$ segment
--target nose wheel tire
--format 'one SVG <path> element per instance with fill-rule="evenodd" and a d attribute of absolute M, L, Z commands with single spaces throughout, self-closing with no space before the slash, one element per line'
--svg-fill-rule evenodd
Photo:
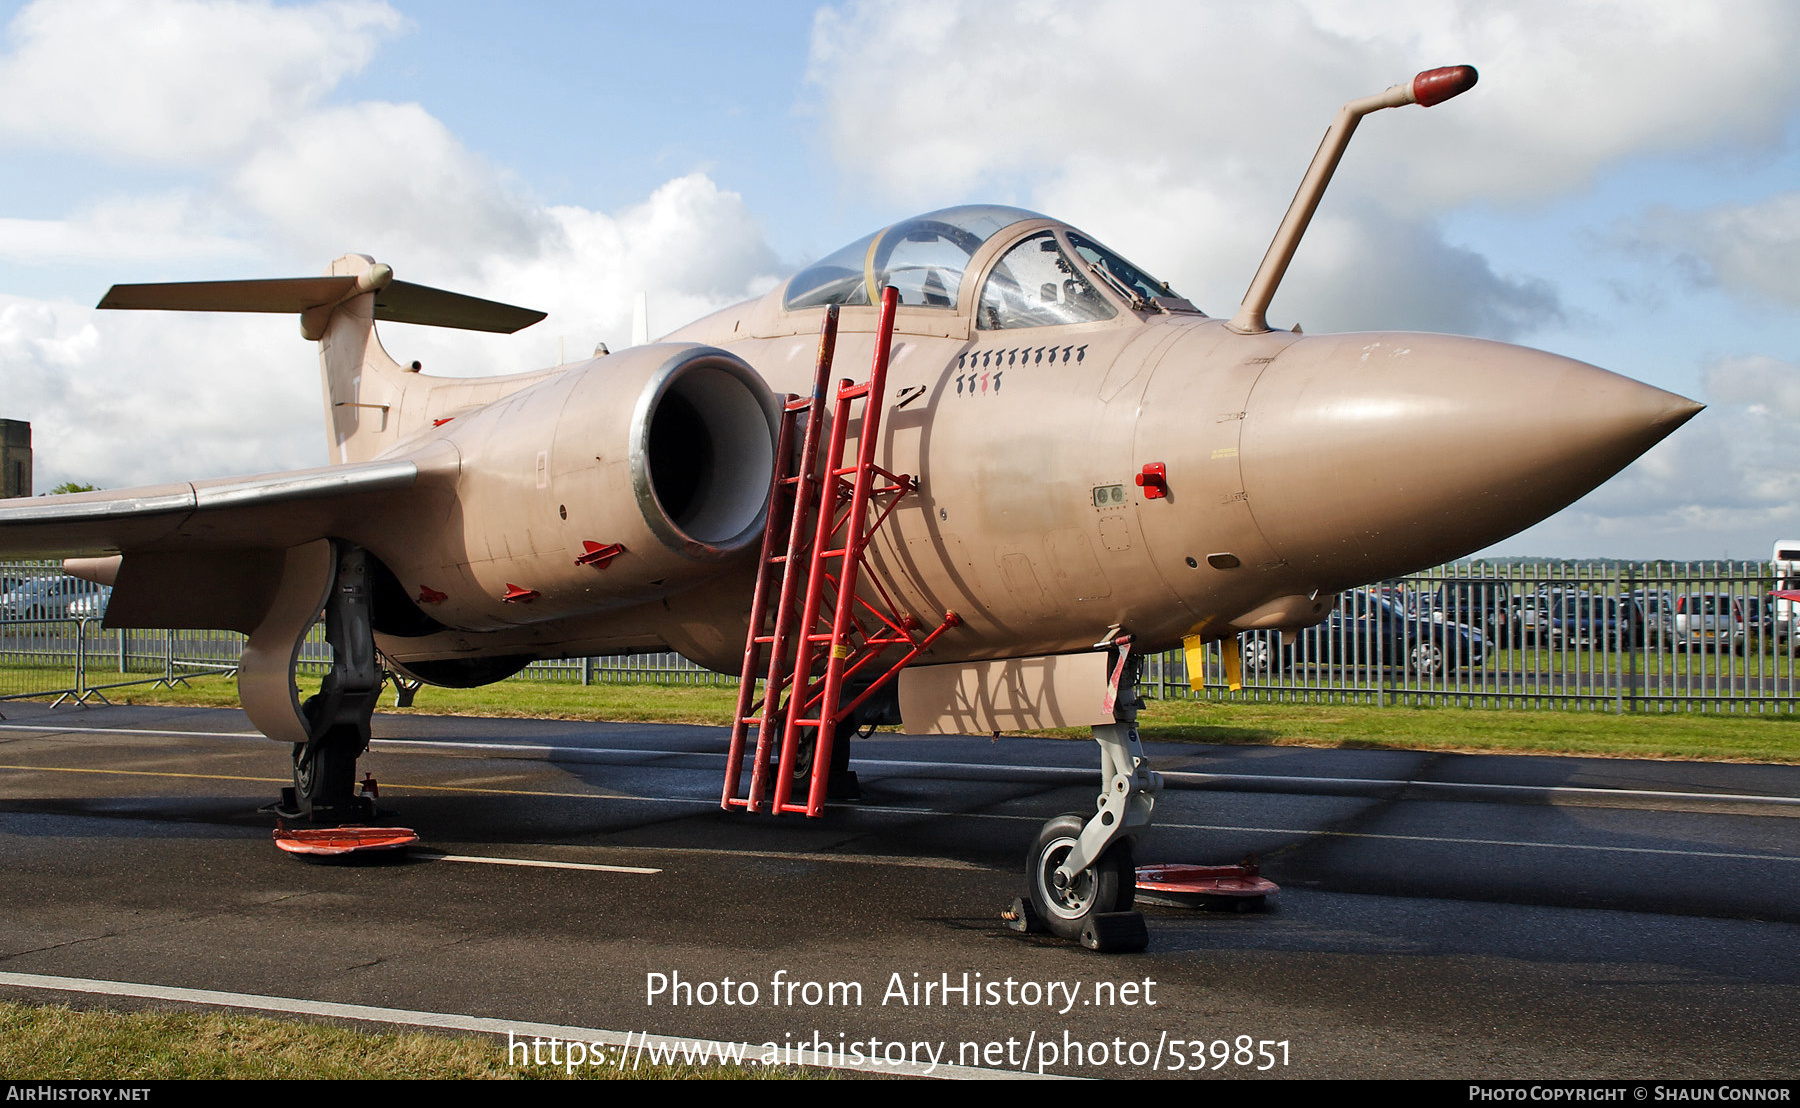
<path fill-rule="evenodd" d="M 1084 926 L 1096 915 L 1129 911 L 1134 899 L 1136 875 L 1130 840 L 1122 839 L 1114 843 L 1093 866 L 1077 874 L 1067 887 L 1059 889 L 1055 881 L 1056 871 L 1074 847 L 1086 822 L 1081 816 L 1069 814 L 1048 821 L 1040 831 L 1027 860 L 1032 906 L 1051 932 L 1067 940 L 1080 940 Z"/>

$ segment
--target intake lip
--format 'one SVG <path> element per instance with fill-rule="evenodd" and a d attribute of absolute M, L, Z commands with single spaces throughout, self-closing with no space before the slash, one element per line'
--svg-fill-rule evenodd
<path fill-rule="evenodd" d="M 779 416 L 774 397 L 757 373 L 738 357 L 713 347 L 685 346 L 677 350 L 653 373 L 639 395 L 629 432 L 631 477 L 637 504 L 652 532 L 669 547 L 699 561 L 721 560 L 757 541 L 763 528 L 774 465 L 773 442 Z"/>

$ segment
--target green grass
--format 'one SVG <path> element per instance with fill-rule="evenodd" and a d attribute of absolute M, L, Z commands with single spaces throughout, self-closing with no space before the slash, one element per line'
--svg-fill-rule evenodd
<path fill-rule="evenodd" d="M 1140 719 L 1140 731 L 1147 740 L 1201 743 L 1559 754 L 1728 761 L 1800 763 L 1800 715 L 1781 713 L 1703 712 L 1637 712 L 1620 715 L 1608 711 L 1285 704 L 1244 700 L 1150 699 Z M 381 710 L 385 713 L 729 725 L 737 691 L 731 685 L 581 685 L 514 680 L 472 690 L 422 688 L 412 709 L 394 709 L 388 693 Z M 235 680 L 205 676 L 177 689 L 136 687 L 109 694 L 118 703 L 237 706 Z M 1085 738 L 1085 730 L 1047 733 Z"/>
<path fill-rule="evenodd" d="M 377 1033 L 324 1024 L 223 1013 L 114 1012 L 0 1002 L 0 1072 L 10 1080 L 159 1080 L 214 1079 L 336 1080 L 357 1079 L 562 1079 L 566 1070 L 554 1066 L 508 1065 L 506 1043 L 494 1039 L 415 1032 Z M 832 1076 L 832 1072 L 783 1067 L 643 1064 L 634 1070 L 628 1062 L 624 1068 L 593 1066 L 578 1069 L 576 1076 L 603 1079 L 728 1079 Z"/>
<path fill-rule="evenodd" d="M 395 708 L 391 686 L 384 694 L 379 711 L 388 714 L 462 715 L 495 717 L 685 723 L 729 726 L 738 690 L 734 685 L 655 685 L 597 684 L 586 686 L 570 683 L 511 680 L 474 689 L 421 688 L 413 708 Z M 130 687 L 106 694 L 115 703 L 160 705 L 238 707 L 236 678 L 207 676 L 190 678 L 187 685 L 171 688 Z"/>
<path fill-rule="evenodd" d="M 0 696 L 34 693 L 43 690 L 69 688 L 73 683 L 72 665 L 64 664 L 60 666 L 11 665 L 0 666 Z"/>
<path fill-rule="evenodd" d="M 1248 703 L 1195 700 L 1152 701 L 1139 718 L 1140 732 L 1146 740 L 1319 747 L 1458 751 L 1488 753 L 1543 753 L 1616 757 L 1800 763 L 1800 715 L 1696 712 L 1638 713 L 1545 709 L 1496 710 L 1448 707 L 1390 707 Z"/>

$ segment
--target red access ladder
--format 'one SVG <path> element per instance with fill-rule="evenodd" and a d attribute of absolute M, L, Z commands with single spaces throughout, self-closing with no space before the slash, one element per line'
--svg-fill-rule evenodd
<path fill-rule="evenodd" d="M 926 635 L 915 617 L 901 614 L 877 577 L 868 578 L 879 605 L 857 595 L 868 543 L 902 498 L 919 487 L 915 477 L 890 472 L 874 462 L 898 297 L 894 287 L 883 289 L 872 369 L 867 383 L 837 382 L 823 472 L 819 442 L 837 335 L 838 307 L 827 307 L 811 398 L 787 397 L 777 440 L 777 457 L 730 742 L 722 807 L 817 816 L 822 815 L 836 727 L 960 619 L 951 611 Z M 809 742 L 812 746 L 809 787 L 802 801 L 793 800 L 794 772 Z M 858 399 L 863 402 L 855 461 L 842 464 L 852 410 Z M 841 703 L 847 680 L 865 676 L 873 677 L 855 699 Z M 905 652 L 880 669 L 877 660 L 895 647 Z M 742 791 L 745 753 L 751 754 L 748 791 Z M 781 533 L 786 533 L 785 552 L 775 552 Z M 796 459 L 793 446 L 797 433 L 804 437 Z M 758 678 L 764 681 L 762 699 L 755 698 Z M 752 751 L 749 732 L 757 729 Z"/>

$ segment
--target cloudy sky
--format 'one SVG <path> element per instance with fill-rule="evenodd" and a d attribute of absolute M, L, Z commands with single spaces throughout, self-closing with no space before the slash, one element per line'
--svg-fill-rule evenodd
<path fill-rule="evenodd" d="M 962 202 L 1016 203 L 1081 225 L 1216 315 L 1231 315 L 1323 129 L 1339 104 L 1440 64 L 1473 63 L 1483 76 L 1475 92 L 1436 109 L 1384 112 L 1365 121 L 1270 313 L 1318 330 L 1406 328 L 1476 334 L 1569 354 L 1708 402 L 1709 410 L 1585 501 L 1489 553 L 1682 558 L 1763 557 L 1800 527 L 1800 13 L 1788 0 L 1425 3 L 971 0 L 846 3 L 539 4 L 46 0 L 0 8 L 0 416 L 33 421 L 40 492 L 66 479 L 112 486 L 317 465 L 325 459 L 315 354 L 289 318 L 93 312 L 111 282 L 308 275 L 347 250 L 388 260 L 403 278 L 543 308 L 552 318 L 512 339 L 384 327 L 390 350 L 444 374 L 523 370 L 629 337 L 632 299 L 645 289 L 656 332 L 767 288 L 800 265 L 896 217 Z"/>

